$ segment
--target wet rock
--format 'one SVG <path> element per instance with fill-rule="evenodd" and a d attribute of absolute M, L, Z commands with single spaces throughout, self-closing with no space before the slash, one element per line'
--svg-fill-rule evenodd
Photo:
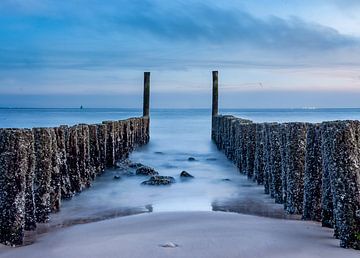
<path fill-rule="evenodd" d="M 133 164 L 130 160 L 126 159 L 122 159 L 124 160 L 121 160 L 117 162 L 116 163 L 113 167 L 113 168 L 121 171 L 128 170 L 132 167 L 129 167 Z"/>
<path fill-rule="evenodd" d="M 120 180 L 121 178 L 121 176 L 120 175 L 116 175 L 112 178 L 115 180 Z"/>
<path fill-rule="evenodd" d="M 116 169 L 121 169 L 125 167 L 125 166 L 122 165 L 124 164 L 117 163 L 115 164 L 114 164 L 113 168 Z"/>
<path fill-rule="evenodd" d="M 142 167 L 146 166 L 141 163 L 132 163 L 128 165 L 130 166 L 128 167 L 137 169 L 141 167 Z"/>
<path fill-rule="evenodd" d="M 118 173 L 122 176 L 131 177 L 136 175 L 137 174 L 133 171 L 128 169 L 124 169 L 126 170 L 122 170 Z"/>
<path fill-rule="evenodd" d="M 195 161 L 197 160 L 193 157 L 190 157 L 189 156 L 188 161 Z"/>
<path fill-rule="evenodd" d="M 147 212 L 153 212 L 153 206 L 150 204 L 146 205 L 145 204 L 145 208 L 149 211 Z"/>
<path fill-rule="evenodd" d="M 167 176 L 152 176 L 150 179 L 141 183 L 143 185 L 169 185 L 173 183 L 175 183 L 175 179 L 173 177 Z"/>
<path fill-rule="evenodd" d="M 186 171 L 182 171 L 180 174 L 180 177 L 187 178 L 194 178 L 194 176 L 193 176 Z"/>
<path fill-rule="evenodd" d="M 152 168 L 147 166 L 145 166 L 138 168 L 136 171 L 136 175 L 145 176 L 151 176 L 160 174 L 156 171 L 156 170 Z"/>
<path fill-rule="evenodd" d="M 159 245 L 162 247 L 167 248 L 174 248 L 178 247 L 178 245 L 172 242 L 168 242 L 164 244 Z"/>

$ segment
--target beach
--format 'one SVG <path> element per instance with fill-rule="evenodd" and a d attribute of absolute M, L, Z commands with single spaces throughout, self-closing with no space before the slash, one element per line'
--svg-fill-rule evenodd
<path fill-rule="evenodd" d="M 318 258 L 322 257 L 333 258 L 343 257 L 352 258 L 358 257 L 358 251 L 338 247 L 338 241 L 332 237 L 332 229 L 322 228 L 319 223 L 290 220 L 285 220 L 222 212 L 161 212 L 156 213 L 136 215 L 108 220 L 84 225 L 78 225 L 40 236 L 35 244 L 19 248 L 0 247 L 0 258 L 7 258 L 59 258 L 63 257 L 72 258 L 80 258 L 115 257 L 128 258 L 147 257 L 151 258 L 170 257 L 222 258 L 229 257 L 271 257 L 284 258 L 291 257 Z M 161 247 L 169 243 L 179 246 L 176 247 Z"/>

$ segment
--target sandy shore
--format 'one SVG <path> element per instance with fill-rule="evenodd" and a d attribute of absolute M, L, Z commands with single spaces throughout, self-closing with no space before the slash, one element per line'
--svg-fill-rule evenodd
<path fill-rule="evenodd" d="M 137 215 L 70 227 L 47 234 L 41 236 L 35 244 L 19 248 L 11 248 L 0 246 L 0 258 L 58 258 L 62 257 L 71 258 L 102 258 L 119 257 L 123 258 L 150 257 L 194 257 L 198 258 L 225 257 L 308 257 L 335 257 L 359 257 L 359 251 L 338 248 L 338 240 L 332 238 L 332 230 L 323 228 L 317 223 L 292 220 L 275 219 L 231 213 L 215 212 L 163 212 Z M 175 248 L 160 246 L 169 242 L 177 244 Z"/>

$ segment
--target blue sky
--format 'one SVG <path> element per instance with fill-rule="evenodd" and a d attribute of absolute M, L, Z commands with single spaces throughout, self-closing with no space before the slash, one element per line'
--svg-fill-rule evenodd
<path fill-rule="evenodd" d="M 94 107 L 141 107 L 142 77 L 144 71 L 152 71 L 152 107 L 210 107 L 211 70 L 220 70 L 220 107 L 359 107 L 360 90 L 360 1 L 354 0 L 256 0 L 220 1 L 116 0 L 0 0 L 0 106 L 23 107 L 70 107 L 82 105 Z"/>

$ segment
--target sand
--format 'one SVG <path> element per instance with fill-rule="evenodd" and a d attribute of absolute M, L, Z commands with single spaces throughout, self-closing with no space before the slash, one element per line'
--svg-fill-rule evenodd
<path fill-rule="evenodd" d="M 145 257 L 149 258 L 172 257 L 200 258 L 223 257 L 287 257 L 325 257 L 329 258 L 348 257 L 360 257 L 360 251 L 339 248 L 337 240 L 332 237 L 332 229 L 322 228 L 319 223 L 269 218 L 232 213 L 216 212 L 159 212 L 129 216 L 65 228 L 47 234 L 41 235 L 35 244 L 19 248 L 11 248 L 0 245 L 0 258 L 58 258 L 62 257 L 71 258 L 106 258 L 115 257 L 128 258 Z M 161 245 L 173 246 L 178 245 L 177 247 L 162 247 Z"/>

